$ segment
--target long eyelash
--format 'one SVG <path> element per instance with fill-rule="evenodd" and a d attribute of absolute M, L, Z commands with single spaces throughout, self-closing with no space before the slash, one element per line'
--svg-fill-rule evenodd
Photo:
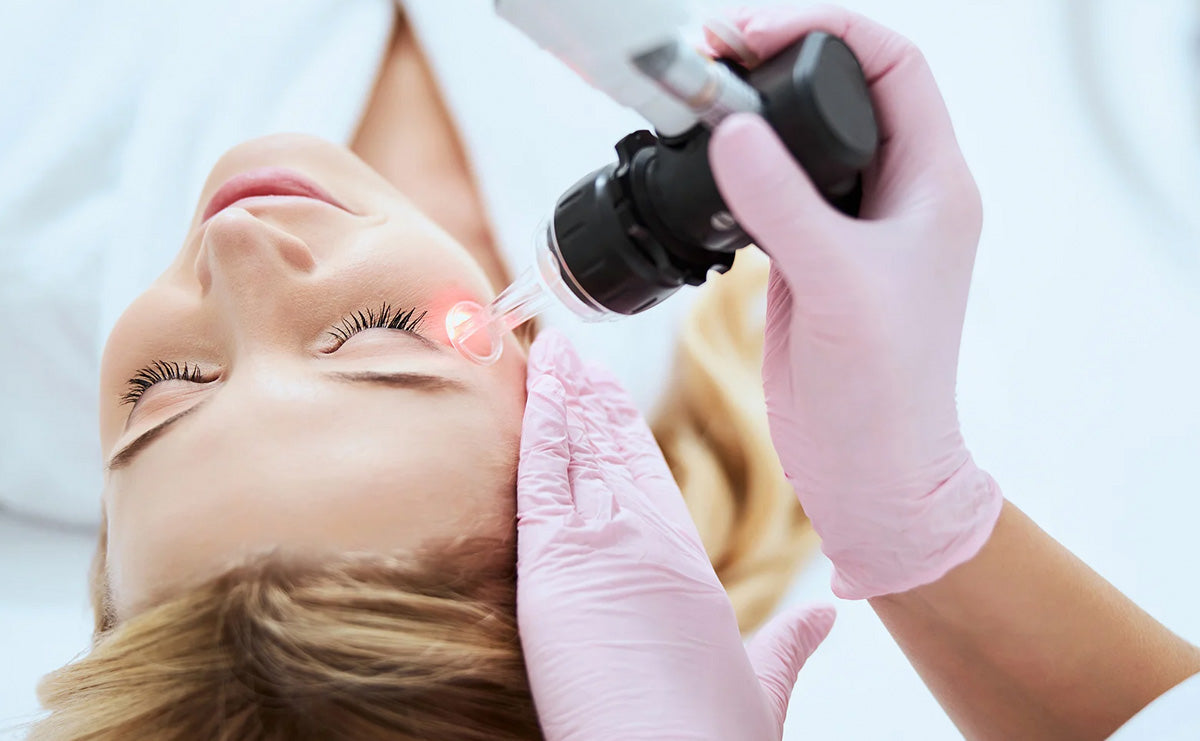
<path fill-rule="evenodd" d="M 339 341 L 339 346 L 356 334 L 367 329 L 376 328 L 392 329 L 417 333 L 427 313 L 426 310 L 417 315 L 415 307 L 406 311 L 393 309 L 390 304 L 384 303 L 377 311 L 369 309 L 360 310 L 346 317 L 328 333 Z"/>
<path fill-rule="evenodd" d="M 168 380 L 184 380 L 198 383 L 203 381 L 200 368 L 186 363 L 181 364 L 176 362 L 157 361 L 139 370 L 128 382 L 128 390 L 121 398 L 121 404 L 135 404 L 149 388 L 158 383 Z"/>

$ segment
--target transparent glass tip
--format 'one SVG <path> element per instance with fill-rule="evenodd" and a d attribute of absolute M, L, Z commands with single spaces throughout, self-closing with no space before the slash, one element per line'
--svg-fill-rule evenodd
<path fill-rule="evenodd" d="M 511 331 L 556 303 L 556 299 L 547 289 L 540 277 L 536 266 L 529 266 L 517 279 L 486 306 L 470 301 L 459 302 L 447 313 L 446 328 L 451 344 L 466 358 L 482 365 L 493 365 L 501 356 L 505 337 Z"/>
<path fill-rule="evenodd" d="M 589 322 L 607 321 L 623 316 L 607 309 L 588 294 L 574 277 L 559 248 L 553 222 L 549 220 L 539 228 L 535 246 L 535 261 L 510 285 L 486 306 L 468 300 L 454 305 L 446 315 L 446 330 L 451 343 L 464 357 L 482 365 L 493 365 L 500 357 L 506 334 L 553 306 L 561 306 L 577 317 Z"/>

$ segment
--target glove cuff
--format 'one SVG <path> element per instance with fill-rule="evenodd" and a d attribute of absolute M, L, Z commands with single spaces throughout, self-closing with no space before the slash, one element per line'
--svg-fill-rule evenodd
<path fill-rule="evenodd" d="M 951 477 L 929 494 L 898 512 L 887 522 L 874 521 L 869 534 L 860 532 L 854 547 L 837 548 L 827 541 L 821 547 L 833 563 L 832 591 L 840 598 L 854 600 L 904 592 L 939 580 L 956 567 L 974 558 L 991 536 L 1003 506 L 1003 496 L 997 483 L 969 458 Z"/>

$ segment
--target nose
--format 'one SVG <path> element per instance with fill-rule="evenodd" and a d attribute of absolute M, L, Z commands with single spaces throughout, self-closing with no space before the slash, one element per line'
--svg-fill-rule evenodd
<path fill-rule="evenodd" d="M 230 208 L 213 216 L 206 226 L 194 265 L 195 276 L 201 288 L 202 299 L 217 305 L 219 312 L 238 335 L 252 329 L 272 334 L 279 332 L 278 322 L 295 313 L 297 303 L 303 301 L 299 291 L 316 267 L 314 255 L 304 240 L 259 220 L 243 209 Z"/>
<path fill-rule="evenodd" d="M 205 295 L 211 290 L 214 278 L 218 275 L 230 284 L 256 284 L 262 286 L 275 282 L 298 278 L 300 274 L 311 273 L 315 267 L 315 259 L 307 244 L 301 239 L 259 220 L 243 209 L 231 208 L 212 216 L 207 226 L 194 265 L 195 274 Z"/>

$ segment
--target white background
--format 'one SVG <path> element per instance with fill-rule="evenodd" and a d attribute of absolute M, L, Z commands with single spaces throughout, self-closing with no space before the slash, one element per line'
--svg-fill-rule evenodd
<path fill-rule="evenodd" d="M 1054 1 L 1044 0 L 878 0 L 850 4 L 911 36 L 924 49 L 944 90 L 965 152 L 983 192 L 987 215 L 966 330 L 960 378 L 960 401 L 966 437 L 979 463 L 994 474 L 1009 498 L 1170 628 L 1200 643 L 1200 598 L 1195 591 L 1200 509 L 1195 462 L 1200 455 L 1200 298 L 1200 217 L 1200 83 L 1200 10 L 1188 0 Z M 83 588 L 91 538 L 0 517 L 0 727 L 31 717 L 34 680 L 86 647 L 90 622 Z M 788 724 L 788 739 L 953 739 L 959 737 L 864 604 L 841 603 L 838 626 L 801 675 Z M 819 560 L 807 569 L 788 600 L 829 599 L 827 566 Z M 1091 6 L 1096 28 L 1081 26 L 1077 6 Z"/>

